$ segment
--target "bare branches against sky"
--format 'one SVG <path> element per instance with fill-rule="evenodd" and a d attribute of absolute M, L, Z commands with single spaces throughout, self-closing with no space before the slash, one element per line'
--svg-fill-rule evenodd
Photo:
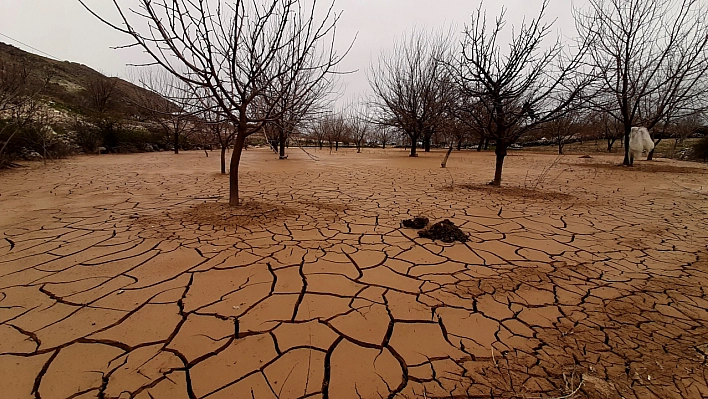
<path fill-rule="evenodd" d="M 113 47 L 127 44 L 125 37 L 108 28 L 85 10 L 77 0 L 0 0 L 0 33 L 26 44 L 20 44 L 0 35 L 0 41 L 36 53 L 29 45 L 60 59 L 84 64 L 110 75 L 124 77 L 130 76 L 125 64 L 135 64 L 149 60 L 137 49 L 114 50 Z M 444 0 L 432 2 L 425 0 L 335 0 L 335 10 L 343 13 L 337 27 L 337 45 L 342 47 L 339 52 L 344 53 L 355 37 L 354 46 L 341 65 L 341 71 L 355 71 L 342 77 L 344 99 L 369 93 L 369 88 L 366 72 L 371 60 L 377 58 L 381 51 L 392 48 L 395 40 L 413 29 L 438 30 L 452 26 L 460 32 L 480 2 L 475 0 Z M 536 15 L 542 0 L 504 0 L 484 3 L 490 15 L 496 15 L 502 6 L 507 8 L 507 18 L 510 24 L 519 25 L 523 19 Z M 548 11 L 548 19 L 557 19 L 553 30 L 566 37 L 574 36 L 575 32 L 571 10 L 573 2 L 566 0 L 551 0 Z M 90 0 L 91 6 L 109 12 L 113 8 L 109 1 Z M 133 0 L 120 0 L 121 3 L 129 3 Z"/>

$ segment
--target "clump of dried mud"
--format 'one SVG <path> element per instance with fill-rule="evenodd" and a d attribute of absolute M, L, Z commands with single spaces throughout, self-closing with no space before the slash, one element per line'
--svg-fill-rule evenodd
<path fill-rule="evenodd" d="M 426 217 L 422 216 L 419 216 L 412 219 L 407 219 L 402 221 L 402 223 L 403 227 L 417 229 L 421 229 L 425 228 L 428 224 L 430 220 Z"/>
<path fill-rule="evenodd" d="M 534 188 L 528 188 L 504 186 L 478 185 L 467 184 L 455 186 L 464 189 L 478 191 L 491 194 L 528 199 L 550 201 L 554 200 L 560 201 L 577 200 L 575 196 L 568 194 L 542 190 Z"/>
<path fill-rule="evenodd" d="M 427 229 L 419 231 L 418 235 L 423 238 L 428 238 L 432 240 L 439 240 L 447 243 L 451 243 L 456 241 L 465 242 L 469 239 L 468 235 L 463 232 L 449 220 L 447 219 L 434 224 Z"/>

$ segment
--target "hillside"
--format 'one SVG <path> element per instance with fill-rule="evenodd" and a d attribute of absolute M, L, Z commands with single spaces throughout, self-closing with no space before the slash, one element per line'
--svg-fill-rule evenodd
<path fill-rule="evenodd" d="M 44 79 L 49 76 L 49 83 L 43 87 L 40 93 L 40 97 L 48 102 L 53 103 L 53 107 L 65 112 L 88 116 L 98 112 L 124 119 L 133 119 L 141 113 L 140 108 L 135 104 L 146 98 L 155 101 L 164 101 L 161 97 L 122 79 L 114 77 L 107 77 L 92 68 L 78 63 L 66 61 L 58 61 L 35 54 L 24 51 L 13 46 L 0 42 L 0 63 L 7 65 L 11 64 L 22 65 L 29 71 L 31 86 L 41 87 Z M 107 103 L 97 106 L 94 93 L 105 87 L 96 86 L 114 86 Z"/>

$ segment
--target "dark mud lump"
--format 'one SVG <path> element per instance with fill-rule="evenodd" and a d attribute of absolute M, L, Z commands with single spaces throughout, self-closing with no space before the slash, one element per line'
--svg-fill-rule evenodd
<path fill-rule="evenodd" d="M 419 229 L 423 229 L 424 228 L 428 225 L 429 221 L 430 220 L 426 217 L 416 217 L 412 219 L 402 220 L 402 225 L 407 228 Z"/>
<path fill-rule="evenodd" d="M 428 238 L 432 240 L 439 240 L 447 243 L 451 243 L 455 241 L 464 242 L 468 241 L 468 235 L 463 232 L 449 220 L 447 219 L 437 223 L 424 230 L 419 231 L 418 235 L 423 238 Z"/>

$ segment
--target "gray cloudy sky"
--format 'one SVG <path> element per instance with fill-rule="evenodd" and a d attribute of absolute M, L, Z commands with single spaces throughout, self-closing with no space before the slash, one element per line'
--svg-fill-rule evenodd
<path fill-rule="evenodd" d="M 106 74 L 124 77 L 130 75 L 126 64 L 145 61 L 141 54 L 133 50 L 113 50 L 109 47 L 128 43 L 128 39 L 104 25 L 91 15 L 75 0 L 0 0 L 0 41 L 37 53 L 26 45 L 34 47 L 59 59 L 85 64 Z M 478 0 L 336 0 L 336 9 L 343 12 L 337 31 L 337 40 L 343 51 L 358 33 L 354 47 L 341 66 L 342 70 L 358 71 L 342 78 L 342 84 L 346 87 L 345 98 L 352 98 L 368 91 L 366 71 L 372 60 L 376 60 L 381 50 L 391 47 L 395 38 L 414 28 L 437 30 L 455 24 L 457 33 L 461 30 L 479 4 Z M 499 0 L 485 2 L 489 17 L 497 15 L 502 4 L 508 8 L 507 17 L 508 23 L 518 25 L 524 17 L 530 18 L 536 16 L 542 0 Z M 547 18 L 558 18 L 555 27 L 566 36 L 574 33 L 571 0 L 551 0 Z M 106 10 L 110 10 L 110 2 L 106 0 L 98 1 L 93 0 L 90 4 L 100 4 Z M 9 36 L 26 44 L 22 45 L 2 35 Z"/>

